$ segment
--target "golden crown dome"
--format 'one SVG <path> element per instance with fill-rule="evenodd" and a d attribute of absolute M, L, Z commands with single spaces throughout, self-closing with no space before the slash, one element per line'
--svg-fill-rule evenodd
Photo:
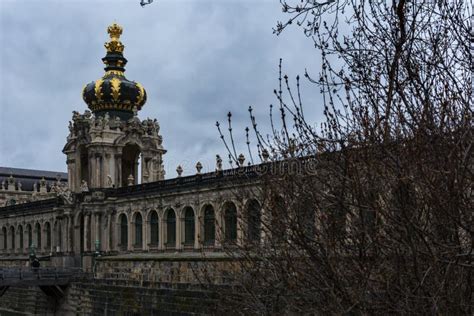
<path fill-rule="evenodd" d="M 124 75 L 127 60 L 123 55 L 124 46 L 120 40 L 120 36 L 123 30 L 120 25 L 114 23 L 106 29 L 110 36 L 110 41 L 104 44 L 107 51 L 106 55 L 102 60 L 106 66 L 104 69 L 106 71 L 103 77 L 86 85 L 83 90 L 83 100 L 87 103 L 89 108 L 97 115 L 104 115 L 107 111 L 111 115 L 118 116 L 125 119 L 131 117 L 135 106 L 139 111 L 146 102 L 146 92 L 142 85 L 136 82 L 127 80 Z"/>

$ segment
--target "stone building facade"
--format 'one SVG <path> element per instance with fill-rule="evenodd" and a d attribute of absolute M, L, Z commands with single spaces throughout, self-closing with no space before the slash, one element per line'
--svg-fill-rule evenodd
<path fill-rule="evenodd" d="M 114 256 L 135 253 L 152 253 L 210 251 L 220 250 L 227 243 L 241 243 L 248 239 L 258 240 L 263 237 L 260 232 L 261 203 L 258 199 L 258 166 L 244 167 L 244 157 L 240 156 L 239 167 L 229 170 L 222 170 L 222 160 L 217 156 L 215 172 L 201 173 L 202 166 L 198 162 L 195 176 L 181 176 L 182 168 L 177 166 L 178 177 L 164 180 L 163 156 L 166 152 L 162 145 L 162 138 L 157 120 L 139 118 L 138 113 L 146 101 L 146 91 L 140 84 L 127 79 L 124 74 L 127 61 L 123 55 L 124 46 L 120 40 L 122 28 L 114 23 L 107 29 L 111 40 L 105 44 L 108 54 L 102 59 L 106 68 L 103 77 L 86 85 L 83 90 L 83 98 L 89 108 L 82 114 L 74 111 L 63 153 L 67 156 L 67 181 L 61 176 L 47 188 L 44 179 L 28 192 L 21 191 L 13 185 L 2 186 L 1 197 L 5 202 L 12 194 L 25 195 L 17 200 L 26 203 L 13 203 L 0 208 L 0 248 L 3 258 L 23 258 L 32 250 L 42 256 L 50 256 L 53 265 L 73 265 L 91 269 L 93 255 Z M 251 220 L 246 220 L 241 214 L 253 214 Z"/>
<path fill-rule="evenodd" d="M 0 180 L 1 184 L 0 191 L 0 207 L 5 206 L 12 205 L 34 201 L 50 198 L 55 196 L 55 187 L 64 185 L 67 181 L 67 173 L 25 169 L 0 167 Z"/>

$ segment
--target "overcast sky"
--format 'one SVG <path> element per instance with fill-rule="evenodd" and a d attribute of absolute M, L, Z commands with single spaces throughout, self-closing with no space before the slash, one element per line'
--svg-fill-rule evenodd
<path fill-rule="evenodd" d="M 249 123 L 247 108 L 250 104 L 255 110 L 262 128 L 268 127 L 268 106 L 276 101 L 272 90 L 277 87 L 279 57 L 284 59 L 284 71 L 292 78 L 304 73 L 305 67 L 314 74 L 318 73 L 319 57 L 312 44 L 296 26 L 277 37 L 271 31 L 277 21 L 285 18 L 277 0 L 252 0 L 158 0 L 142 9 L 138 0 L 0 0 L 0 166 L 66 171 L 65 156 L 62 151 L 68 132 L 67 126 L 74 110 L 82 112 L 87 108 L 81 97 L 82 88 L 87 83 L 101 77 L 104 71 L 101 59 L 105 54 L 104 43 L 108 38 L 106 27 L 115 21 L 125 29 L 121 38 L 125 46 L 124 56 L 128 59 L 126 75 L 128 79 L 140 82 L 147 89 L 148 101 L 139 113 L 140 118 L 157 118 L 160 124 L 165 148 L 169 151 L 164 157 L 167 178 L 175 177 L 177 164 L 182 164 L 186 174 L 194 174 L 196 161 L 202 161 L 205 171 L 213 171 L 215 166 L 215 153 L 226 157 L 226 151 L 219 138 L 215 125 L 216 119 L 225 123 L 227 112 L 232 110 L 239 151 L 248 156 L 243 137 L 245 128 Z M 316 123 L 322 113 L 320 97 L 316 87 L 304 81 L 303 92 L 307 116 Z"/>

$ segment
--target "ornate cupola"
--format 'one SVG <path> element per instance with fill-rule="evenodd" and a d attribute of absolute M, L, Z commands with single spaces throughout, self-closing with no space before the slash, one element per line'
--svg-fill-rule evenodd
<path fill-rule="evenodd" d="M 105 65 L 105 73 L 103 77 L 86 85 L 83 90 L 83 98 L 89 107 L 96 116 L 104 116 L 106 112 L 112 117 L 118 117 L 122 119 L 127 120 L 131 118 L 135 109 L 140 110 L 146 101 L 146 92 L 141 84 L 127 79 L 124 74 L 127 60 L 123 55 L 124 46 L 120 40 L 120 36 L 122 33 L 122 27 L 114 23 L 107 28 L 111 40 L 104 45 L 107 51 L 106 55 L 102 60 Z"/>
<path fill-rule="evenodd" d="M 140 84 L 126 79 L 124 75 L 124 67 L 127 61 L 123 55 L 124 46 L 119 39 L 123 29 L 115 23 L 107 28 L 111 40 L 104 45 L 107 50 L 106 56 L 102 59 L 105 65 L 105 73 L 103 77 L 86 85 L 83 91 L 83 97 L 90 110 L 85 110 L 84 114 L 74 111 L 69 126 L 69 133 L 66 144 L 63 149 L 63 153 L 67 155 L 68 175 L 68 184 L 71 191 L 76 192 L 86 191 L 90 188 L 116 188 L 143 183 L 159 181 L 164 179 L 163 155 L 167 152 L 162 145 L 162 137 L 159 133 L 160 127 L 156 119 L 142 119 L 138 118 L 138 112 L 146 101 L 146 92 Z"/>

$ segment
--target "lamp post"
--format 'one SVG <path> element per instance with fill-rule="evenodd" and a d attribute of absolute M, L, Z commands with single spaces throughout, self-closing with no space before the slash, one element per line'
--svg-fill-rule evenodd
<path fill-rule="evenodd" d="M 29 254 L 30 262 L 35 256 L 36 258 L 35 245 L 34 243 L 33 243 L 31 243 L 29 249 Z"/>
<path fill-rule="evenodd" d="M 95 242 L 95 250 L 93 256 L 93 261 L 94 259 L 93 266 L 93 273 L 95 277 L 96 270 L 96 266 L 97 260 L 95 260 L 101 256 L 100 251 L 100 241 L 97 239 Z"/>

